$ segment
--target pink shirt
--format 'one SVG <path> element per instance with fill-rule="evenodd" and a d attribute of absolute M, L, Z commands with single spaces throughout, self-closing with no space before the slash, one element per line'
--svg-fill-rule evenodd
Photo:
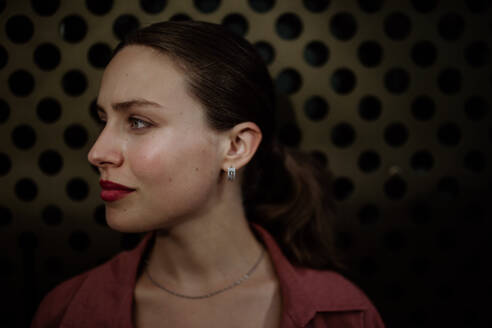
<path fill-rule="evenodd" d="M 137 271 L 143 255 L 153 235 L 150 231 L 134 250 L 122 252 L 107 262 L 62 283 L 47 294 L 41 303 L 31 324 L 31 328 L 66 327 L 107 327 L 134 328 L 132 317 L 133 311 L 133 294 L 137 278 Z M 272 259 L 280 285 L 283 305 L 281 323 L 281 328 L 300 327 L 334 327 L 338 328 L 351 327 L 372 328 L 384 326 L 380 316 L 374 306 L 361 290 L 341 275 L 332 271 L 323 271 L 293 266 L 285 257 L 271 235 L 259 225 L 251 224 L 262 239 Z"/>

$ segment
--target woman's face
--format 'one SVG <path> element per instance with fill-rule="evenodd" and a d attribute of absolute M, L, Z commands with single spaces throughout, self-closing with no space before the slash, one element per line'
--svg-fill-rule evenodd
<path fill-rule="evenodd" d="M 197 215 L 206 214 L 213 204 L 217 193 L 223 157 L 224 136 L 207 126 L 204 108 L 186 92 L 184 75 L 169 58 L 149 47 L 139 46 L 127 46 L 114 57 L 104 72 L 98 97 L 99 115 L 106 124 L 88 155 L 88 160 L 99 169 L 101 179 L 111 181 L 136 190 L 115 201 L 106 201 L 106 219 L 109 226 L 116 230 L 128 232 L 139 232 L 168 227 L 175 223 Z"/>

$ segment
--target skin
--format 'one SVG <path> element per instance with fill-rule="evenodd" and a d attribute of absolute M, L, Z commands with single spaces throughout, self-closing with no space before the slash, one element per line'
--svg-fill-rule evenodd
<path fill-rule="evenodd" d="M 171 59 L 151 48 L 142 46 L 127 46 L 114 57 L 104 72 L 98 97 L 99 115 L 105 126 L 88 154 L 88 160 L 99 169 L 101 179 L 113 181 L 136 190 L 120 200 L 106 203 L 106 220 L 111 228 L 124 232 L 158 231 L 155 242 L 150 252 L 148 268 L 155 280 L 182 294 L 201 295 L 228 285 L 241 277 L 256 261 L 263 247 L 250 230 L 242 205 L 241 190 L 242 169 L 252 158 L 261 140 L 261 131 L 253 122 L 244 122 L 227 131 L 218 132 L 207 125 L 203 106 L 188 93 L 184 74 Z M 243 312 L 233 312 L 246 317 L 249 308 L 261 322 L 260 326 L 275 326 L 280 304 L 276 276 L 270 259 L 267 254 L 253 276 L 244 283 L 228 292 L 199 303 L 166 295 L 149 282 L 145 275 L 139 277 L 135 292 L 136 307 L 135 318 L 138 327 L 150 326 L 163 320 L 160 316 L 161 311 L 154 311 L 156 305 L 165 305 L 174 310 L 164 316 L 169 324 L 194 325 L 193 318 L 203 323 L 204 318 L 219 325 L 226 325 L 238 318 L 234 315 L 224 316 L 224 311 L 210 311 L 212 307 L 222 309 L 240 304 Z M 236 180 L 227 182 L 226 173 L 229 166 L 236 167 Z M 183 318 L 182 313 L 185 309 L 196 314 Z M 174 320 L 172 313 L 180 314 Z"/>

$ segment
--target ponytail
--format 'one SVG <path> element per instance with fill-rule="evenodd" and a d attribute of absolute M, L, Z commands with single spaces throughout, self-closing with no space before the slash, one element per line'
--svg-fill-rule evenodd
<path fill-rule="evenodd" d="M 243 185 L 243 192 L 248 218 L 264 227 L 271 233 L 290 262 L 296 265 L 319 269 L 333 269 L 340 270 L 345 269 L 335 251 L 333 226 L 336 212 L 335 204 L 332 195 L 332 176 L 311 156 L 299 150 L 280 145 L 276 141 L 269 154 L 265 152 L 266 147 L 260 150 L 258 161 L 246 169 Z M 256 171 L 261 173 L 255 176 Z"/>

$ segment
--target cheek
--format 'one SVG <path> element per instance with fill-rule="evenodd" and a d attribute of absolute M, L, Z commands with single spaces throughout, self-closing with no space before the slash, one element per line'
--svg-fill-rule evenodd
<path fill-rule="evenodd" d="M 181 188 L 194 188 L 196 183 L 207 183 L 203 180 L 209 180 L 214 178 L 220 171 L 219 163 L 217 161 L 217 154 L 213 145 L 203 139 L 194 137 L 187 137 L 176 140 L 167 139 L 171 142 L 155 142 L 155 140 L 134 145 L 130 161 L 130 165 L 132 172 L 136 179 L 136 183 L 142 183 L 149 187 L 164 188 L 171 187 L 175 185 Z"/>

